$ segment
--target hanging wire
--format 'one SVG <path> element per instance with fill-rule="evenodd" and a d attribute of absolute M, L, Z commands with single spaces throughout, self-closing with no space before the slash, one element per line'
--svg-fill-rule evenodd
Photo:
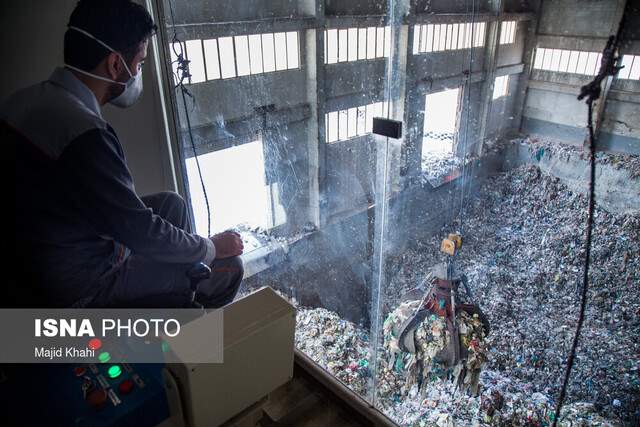
<path fill-rule="evenodd" d="M 571 348 L 567 360 L 567 365 L 560 393 L 554 414 L 553 427 L 556 427 L 559 420 L 561 410 L 565 400 L 572 369 L 575 362 L 575 358 L 582 328 L 585 318 L 585 312 L 588 294 L 591 248 L 592 244 L 592 233 L 595 202 L 595 182 L 596 176 L 595 171 L 596 135 L 593 124 L 593 103 L 601 96 L 601 84 L 607 77 L 616 75 L 622 67 L 616 65 L 619 61 L 618 49 L 623 31 L 625 17 L 627 16 L 628 8 L 631 2 L 627 2 L 615 36 L 610 36 L 603 51 L 599 72 L 592 82 L 582 87 L 577 100 L 586 99 L 588 110 L 588 118 L 587 125 L 589 137 L 588 145 L 589 151 L 589 169 L 588 212 L 586 225 L 585 252 L 585 260 L 584 264 L 580 306 L 577 324 Z"/>
<path fill-rule="evenodd" d="M 466 76 L 466 83 L 465 83 L 463 96 L 466 96 L 466 103 L 463 103 L 466 107 L 465 137 L 462 149 L 462 169 L 460 195 L 459 226 L 458 232 L 462 235 L 464 231 L 464 219 L 465 211 L 464 207 L 465 197 L 465 187 L 467 180 L 468 171 L 466 165 L 469 134 L 469 126 L 471 119 L 471 78 L 474 59 L 474 43 L 476 36 L 476 1 L 472 0 L 471 19 L 471 34 L 469 58 L 469 65 Z"/>
<path fill-rule="evenodd" d="M 457 151 L 462 153 L 461 158 L 461 172 L 459 180 L 460 184 L 460 209 L 458 212 L 458 228 L 456 232 L 462 235 L 464 228 L 463 224 L 464 214 L 465 188 L 465 183 L 467 180 L 468 169 L 466 167 L 466 155 L 468 144 L 468 132 L 470 119 L 471 101 L 470 95 L 471 91 L 470 83 L 471 71 L 473 63 L 473 57 L 475 34 L 475 23 L 476 11 L 475 0 L 473 0 L 471 7 L 470 43 L 469 62 L 469 68 L 467 72 L 464 71 L 465 59 L 461 60 L 461 74 L 465 76 L 466 81 L 462 87 L 462 92 L 459 96 L 460 100 L 466 98 L 466 102 L 462 102 L 462 108 L 465 109 L 466 117 L 464 133 L 464 137 L 462 140 L 462 149 Z M 452 190 L 449 205 L 449 225 L 452 226 L 455 221 L 455 211 L 456 195 Z M 455 261 L 458 255 L 457 250 L 452 257 L 447 257 L 447 276 L 451 275 L 453 271 Z M 459 154 L 452 152 L 451 158 L 453 159 Z M 468 2 L 466 8 L 467 13 L 470 11 Z M 468 37 L 465 31 L 464 38 Z"/>
<path fill-rule="evenodd" d="M 185 58 L 183 44 L 179 39 L 177 33 L 174 14 L 173 2 L 169 0 L 169 5 L 173 34 L 171 42 L 171 48 L 174 54 L 177 59 L 171 63 L 172 67 L 177 63 L 174 76 L 178 82 L 173 88 L 180 90 L 186 121 L 190 143 L 193 152 L 198 174 L 202 189 L 207 211 L 207 236 L 211 236 L 211 211 L 208 197 L 194 140 L 189 111 L 187 103 L 187 96 L 192 99 L 195 106 L 195 98 L 185 85 L 185 80 L 188 82 L 191 77 L 189 66 L 190 61 Z"/>

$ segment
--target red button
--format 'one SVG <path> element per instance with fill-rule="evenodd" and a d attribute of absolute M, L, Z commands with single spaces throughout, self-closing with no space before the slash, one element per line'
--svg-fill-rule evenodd
<path fill-rule="evenodd" d="M 134 384 L 131 380 L 127 379 L 123 381 L 122 381 L 119 386 L 118 388 L 121 394 L 126 394 L 130 393 L 133 389 L 134 388 Z"/>
<path fill-rule="evenodd" d="M 81 366 L 74 368 L 74 372 L 75 376 L 79 377 L 83 376 L 86 372 L 86 368 Z"/>
<path fill-rule="evenodd" d="M 97 350 L 102 347 L 102 343 L 100 339 L 96 338 L 94 338 L 89 341 L 88 346 L 91 350 Z"/>
<path fill-rule="evenodd" d="M 103 406 L 107 399 L 107 392 L 102 389 L 94 389 L 87 394 L 86 399 L 87 403 L 91 406 L 97 409 Z"/>

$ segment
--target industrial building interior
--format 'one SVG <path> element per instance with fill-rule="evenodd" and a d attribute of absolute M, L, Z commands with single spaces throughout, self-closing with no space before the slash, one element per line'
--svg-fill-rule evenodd
<path fill-rule="evenodd" d="M 205 237 L 231 228 L 243 237 L 245 274 L 239 300 L 267 285 L 296 309 L 294 377 L 257 401 L 248 401 L 230 425 L 547 426 L 631 426 L 640 424 L 640 3 L 629 0 L 294 0 L 263 1 L 149 0 L 143 2 L 160 28 L 149 46 L 143 96 L 126 118 L 108 106 L 103 112 L 120 136 L 139 194 L 175 190 L 188 201 L 196 232 Z M 4 50 L 23 67 L 8 67 L 1 94 L 3 98 L 18 88 L 44 79 L 61 60 L 57 53 L 73 1 L 43 2 L 9 2 L 0 20 L 13 33 Z M 435 308 L 412 325 L 412 352 L 403 341 L 408 320 L 433 295 L 432 283 L 455 276 L 463 286 L 447 294 L 470 309 L 452 303 L 462 354 L 446 367 L 437 361 L 447 343 L 449 301 L 434 299 L 446 316 L 438 316 Z M 591 114 L 580 90 L 596 79 L 601 88 Z M 595 196 L 589 249 L 586 243 L 590 192 Z M 599 74 L 610 58 L 621 68 L 610 75 Z M 216 425 L 209 422 L 187 417 L 184 425 Z M 606 49 L 610 36 L 616 36 L 614 50 Z M 572 348 L 579 322 L 582 336 Z M 584 265 L 590 268 L 585 289 Z M 572 370 L 563 388 L 568 363 Z M 226 384 L 210 384 L 223 392 Z"/>

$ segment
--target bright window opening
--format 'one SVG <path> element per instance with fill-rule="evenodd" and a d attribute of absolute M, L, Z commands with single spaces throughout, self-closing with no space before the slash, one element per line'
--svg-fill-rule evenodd
<path fill-rule="evenodd" d="M 484 46 L 485 38 L 486 23 L 483 22 L 473 23 L 438 24 L 414 25 L 413 54 L 452 50 L 465 49 L 473 47 L 479 47 Z"/>
<path fill-rule="evenodd" d="M 259 227 L 266 230 L 285 222 L 284 210 L 279 202 L 278 183 L 266 184 L 264 154 L 262 141 L 259 140 L 230 148 L 201 155 L 198 158 L 207 192 L 211 213 L 211 233 L 217 233 L 243 224 L 251 228 Z M 188 158 L 186 162 L 186 168 L 197 233 L 204 236 L 207 232 L 207 210 L 197 169 L 195 158 Z"/>
<path fill-rule="evenodd" d="M 445 154 L 449 154 L 453 153 L 453 149 L 457 134 L 457 119 L 459 103 L 460 88 L 454 88 L 426 95 L 425 103 L 424 126 L 424 137 L 422 147 L 422 153 L 423 157 L 435 152 Z"/>
<path fill-rule="evenodd" d="M 508 87 L 509 75 L 501 76 L 495 78 L 492 98 L 494 100 L 507 95 L 508 93 Z"/>
<path fill-rule="evenodd" d="M 224 37 L 219 39 L 218 38 L 219 48 L 219 52 L 221 68 L 222 79 L 236 77 L 236 71 L 234 61 L 234 45 L 232 37 Z M 191 63 L 190 67 L 194 65 Z"/>
<path fill-rule="evenodd" d="M 618 73 L 617 77 L 621 79 L 625 79 L 640 80 L 640 55 L 624 55 L 620 65 L 625 66 Z"/>
<path fill-rule="evenodd" d="M 515 42 L 517 23 L 516 21 L 505 21 L 501 23 L 500 37 L 499 44 L 511 44 Z"/>
<path fill-rule="evenodd" d="M 250 74 L 250 64 L 249 45 L 247 36 L 236 36 L 234 38 L 237 69 L 237 76 L 245 76 Z"/>
<path fill-rule="evenodd" d="M 189 66 L 191 77 L 187 83 L 199 83 L 210 80 L 225 79 L 275 71 L 295 69 L 300 68 L 300 59 L 298 32 L 274 33 L 247 35 L 203 40 L 198 39 L 189 40 L 182 44 L 185 57 L 190 61 Z M 171 53 L 174 70 L 177 58 L 172 49 Z M 177 84 L 177 76 L 173 76 Z"/>
<path fill-rule="evenodd" d="M 383 58 L 389 56 L 391 41 L 391 34 L 390 27 L 385 27 L 350 28 L 346 29 L 333 29 L 325 30 L 325 57 L 324 62 L 327 64 L 332 64 L 340 62 L 351 62 L 359 60 Z"/>
<path fill-rule="evenodd" d="M 326 138 L 326 143 L 332 143 L 347 140 L 354 137 L 366 135 L 372 132 L 372 122 L 374 117 L 388 117 L 389 102 L 378 102 L 369 105 L 354 107 L 325 114 Z"/>
<path fill-rule="evenodd" d="M 543 48 L 536 48 L 533 68 L 538 69 L 566 73 L 589 75 L 595 75 L 598 71 L 602 55 L 597 52 L 590 52 Z"/>
<path fill-rule="evenodd" d="M 203 53 L 203 48 L 200 40 L 190 40 L 186 42 L 186 48 L 188 52 L 190 64 L 190 75 L 191 73 L 190 83 L 197 83 L 202 82 L 206 80 L 205 65 Z"/>

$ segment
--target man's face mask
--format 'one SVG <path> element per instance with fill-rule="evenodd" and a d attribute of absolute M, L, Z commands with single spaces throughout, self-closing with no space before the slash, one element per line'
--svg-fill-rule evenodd
<path fill-rule="evenodd" d="M 113 83 L 124 86 L 124 90 L 116 97 L 109 101 L 109 103 L 121 108 L 129 107 L 134 104 L 141 94 L 143 89 L 142 73 L 139 65 L 136 75 L 133 75 L 121 54 L 117 52 L 109 46 L 89 33 L 79 28 L 72 26 L 67 27 L 72 30 L 77 31 L 93 39 L 110 51 L 118 55 L 130 77 L 126 83 L 121 82 L 97 75 L 91 73 L 66 64 L 65 65 L 66 67 L 75 71 L 97 79 Z"/>

